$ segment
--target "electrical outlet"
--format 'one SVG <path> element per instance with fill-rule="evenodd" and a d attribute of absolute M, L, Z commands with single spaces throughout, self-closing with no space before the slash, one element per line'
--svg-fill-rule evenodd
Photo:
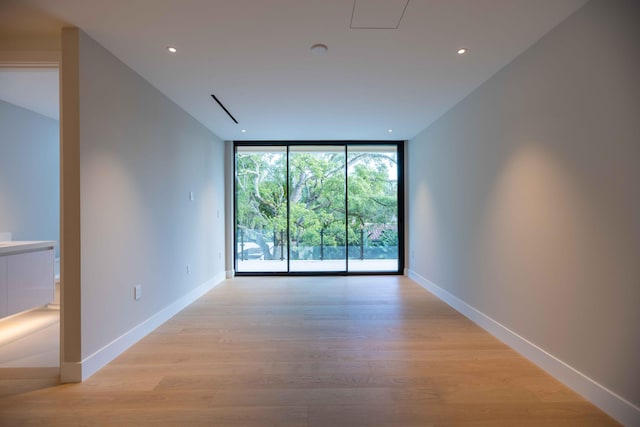
<path fill-rule="evenodd" d="M 222 255 L 220 251 L 219 254 L 219 259 L 221 259 Z"/>
<path fill-rule="evenodd" d="M 217 210 L 217 218 L 220 218 L 220 210 Z"/>
<path fill-rule="evenodd" d="M 140 300 L 142 295 L 141 286 L 140 284 L 134 286 L 134 300 Z"/>
<path fill-rule="evenodd" d="M 195 197 L 194 198 L 194 193 L 195 192 L 191 191 L 189 193 L 189 200 L 192 201 L 193 201 Z"/>
<path fill-rule="evenodd" d="M 186 267 L 186 274 L 189 275 L 191 271 L 191 267 L 190 264 L 187 264 Z"/>

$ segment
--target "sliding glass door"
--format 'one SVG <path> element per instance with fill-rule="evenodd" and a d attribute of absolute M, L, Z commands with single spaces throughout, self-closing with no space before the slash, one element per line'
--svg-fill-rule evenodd
<path fill-rule="evenodd" d="M 240 274 L 290 274 L 400 273 L 402 266 L 402 216 L 401 143 L 285 143 L 261 144 L 235 142 L 235 214 L 236 272 Z"/>
<path fill-rule="evenodd" d="M 236 146 L 235 210 L 236 272 L 288 272 L 288 225 L 287 216 L 288 212 L 287 189 L 287 147 L 281 146 Z"/>
<path fill-rule="evenodd" d="M 289 185 L 290 220 L 289 224 L 291 255 L 290 272 L 346 272 L 346 192 L 345 162 L 346 158 L 345 146 L 291 145 L 289 149 Z"/>
<path fill-rule="evenodd" d="M 349 145 L 347 149 L 348 205 L 348 238 L 349 242 L 348 259 L 348 270 L 352 272 L 399 271 L 399 238 L 398 147 L 394 145 Z"/>

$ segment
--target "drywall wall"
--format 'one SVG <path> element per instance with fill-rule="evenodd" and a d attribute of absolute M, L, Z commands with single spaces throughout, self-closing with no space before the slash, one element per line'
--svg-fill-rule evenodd
<path fill-rule="evenodd" d="M 52 240 L 59 242 L 60 202 L 60 194 L 59 173 L 60 169 L 59 122 L 55 120 L 6 102 L 0 100 L 0 231 L 13 232 L 13 240 Z M 60 252 L 58 247 L 55 254 Z"/>
<path fill-rule="evenodd" d="M 62 38 L 63 163 L 68 179 L 63 176 L 63 190 L 69 190 L 69 200 L 78 198 L 81 225 L 63 236 L 73 245 L 79 237 L 78 265 L 63 258 L 63 282 L 66 270 L 73 275 L 79 272 L 79 283 L 71 285 L 68 295 L 63 294 L 63 305 L 80 297 L 80 329 L 63 326 L 65 333 L 80 335 L 80 348 L 66 342 L 77 340 L 77 336 L 65 337 L 65 364 L 94 360 L 92 367 L 108 362 L 110 354 L 104 354 L 113 343 L 158 316 L 165 309 L 211 280 L 224 275 L 224 143 L 87 35 L 78 29 L 64 29 Z M 142 285 L 142 299 L 134 300 L 134 285 Z M 72 176 L 73 169 L 78 169 L 79 177 Z M 69 202 L 69 211 L 79 209 Z"/>
<path fill-rule="evenodd" d="M 539 41 L 409 143 L 409 172 L 410 270 L 438 286 L 574 368 L 632 405 L 640 405 L 640 128 L 640 3 L 630 0 L 593 0 Z M 468 61 L 483 53 L 471 51 Z"/>

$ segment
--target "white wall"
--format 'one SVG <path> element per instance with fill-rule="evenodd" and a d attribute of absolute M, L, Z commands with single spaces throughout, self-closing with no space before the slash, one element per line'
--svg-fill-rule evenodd
<path fill-rule="evenodd" d="M 0 232 L 13 232 L 13 240 L 50 240 L 59 241 L 60 200 L 59 170 L 59 122 L 55 120 L 6 102 L 0 100 Z"/>
<path fill-rule="evenodd" d="M 83 32 L 73 37 L 74 30 L 66 30 L 72 37 L 63 31 L 63 90 L 71 73 L 65 66 L 65 57 L 73 57 L 74 43 L 78 60 L 80 211 L 80 249 L 81 338 L 80 363 L 92 365 L 89 372 L 109 361 L 113 355 L 131 343 L 131 337 L 139 338 L 141 325 L 153 324 L 166 310 L 204 284 L 224 278 L 224 143 Z M 133 301 L 134 284 L 142 284 L 142 300 Z M 63 108 L 74 102 L 71 90 L 63 94 Z M 68 346 L 70 357 L 74 357 L 73 346 Z M 118 339 L 125 344 L 118 346 L 111 342 Z M 195 201 L 188 200 L 191 190 L 195 196 Z M 191 265 L 191 273 L 187 276 L 186 265 Z"/>
<path fill-rule="evenodd" d="M 640 403 L 640 3 L 632 0 L 593 0 L 511 63 L 409 143 L 409 191 L 410 269 L 418 278 L 428 280 L 564 362 L 621 398 L 632 418 Z"/>

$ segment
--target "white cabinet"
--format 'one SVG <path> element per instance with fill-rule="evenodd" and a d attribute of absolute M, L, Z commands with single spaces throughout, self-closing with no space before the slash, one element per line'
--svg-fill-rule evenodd
<path fill-rule="evenodd" d="M 7 277 L 8 271 L 7 266 L 8 256 L 0 256 L 0 318 L 4 317 L 8 315 L 7 299 L 8 291 L 8 286 Z"/>
<path fill-rule="evenodd" d="M 50 303 L 54 295 L 54 254 L 52 249 L 22 253 L 8 256 L 8 315 Z"/>
<path fill-rule="evenodd" d="M 51 303 L 54 296 L 55 281 L 54 276 L 54 247 L 50 247 L 0 255 L 0 318 Z"/>

